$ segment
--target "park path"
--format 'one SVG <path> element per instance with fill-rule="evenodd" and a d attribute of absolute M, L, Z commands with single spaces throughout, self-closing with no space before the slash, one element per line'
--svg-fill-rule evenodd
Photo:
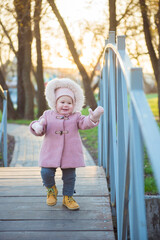
<path fill-rule="evenodd" d="M 42 139 L 31 135 L 27 126 L 8 124 L 8 133 L 15 136 L 16 143 L 13 158 L 12 167 L 0 168 L 0 240 L 15 240 L 19 239 L 28 240 L 64 240 L 99 240 L 111 240 L 115 239 L 112 222 L 109 194 L 105 174 L 103 168 L 95 165 L 93 160 L 85 148 L 84 151 L 86 167 L 77 169 L 76 190 L 74 197 L 80 205 L 80 211 L 71 211 L 62 206 L 62 176 L 60 168 L 56 171 L 56 184 L 59 192 L 57 204 L 54 206 L 46 206 L 46 189 L 42 185 L 42 181 L 40 175 L 40 169 L 38 166 L 39 149 L 41 144 Z"/>
<path fill-rule="evenodd" d="M 40 149 L 43 138 L 44 137 L 37 137 L 32 134 L 31 133 L 28 126 L 24 125 L 12 124 L 8 124 L 7 128 L 8 134 L 13 135 L 15 138 L 15 142 L 16 142 L 14 151 L 11 164 L 9 165 L 12 167 L 25 167 L 38 166 L 38 162 Z M 86 148 L 83 145 L 83 150 L 84 154 L 85 162 L 87 166 L 94 166 L 95 164 L 92 158 Z"/>

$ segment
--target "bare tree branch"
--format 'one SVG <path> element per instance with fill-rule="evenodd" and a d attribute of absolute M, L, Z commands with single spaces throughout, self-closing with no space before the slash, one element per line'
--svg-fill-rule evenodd
<path fill-rule="evenodd" d="M 134 0 L 131 0 L 131 1 L 127 6 L 124 13 L 122 15 L 117 21 L 117 26 L 120 24 L 121 20 L 125 18 L 127 15 L 131 15 L 132 14 L 131 9 L 131 7 L 133 12 L 133 10 L 137 5 L 138 7 L 138 3 L 134 3 Z"/>
<path fill-rule="evenodd" d="M 91 81 L 92 81 L 95 74 L 96 68 L 99 63 L 104 51 L 105 47 L 104 46 L 98 58 L 93 70 L 90 77 Z"/>
<path fill-rule="evenodd" d="M 3 30 L 9 41 L 10 46 L 16 57 L 17 57 L 17 52 L 14 47 L 11 39 L 8 33 L 8 32 L 3 24 L 1 20 L 0 21 L 0 25 L 1 25 Z"/>

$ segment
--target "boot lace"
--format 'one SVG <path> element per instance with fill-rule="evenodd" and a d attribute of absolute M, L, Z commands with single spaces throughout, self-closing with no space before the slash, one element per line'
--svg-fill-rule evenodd
<path fill-rule="evenodd" d="M 69 203 L 70 202 L 75 202 L 75 201 L 72 196 L 68 196 Z"/>
<path fill-rule="evenodd" d="M 52 188 L 48 188 L 47 195 L 50 196 L 56 196 L 55 190 Z"/>

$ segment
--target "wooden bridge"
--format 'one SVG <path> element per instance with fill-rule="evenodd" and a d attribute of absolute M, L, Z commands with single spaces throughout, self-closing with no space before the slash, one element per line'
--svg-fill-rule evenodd
<path fill-rule="evenodd" d="M 62 195 L 61 190 L 62 186 L 61 173 L 61 169 L 56 172 L 57 185 L 59 192 L 57 206 L 46 206 L 46 189 L 42 185 L 40 174 L 40 169 L 37 167 L 16 167 L 0 168 L 0 240 L 15 240 L 19 239 L 28 240 L 35 240 L 54 239 L 58 240 L 69 239 L 77 240 L 88 239 L 99 239 L 103 240 L 108 239 L 115 239 L 114 234 L 110 209 L 110 203 L 105 174 L 102 167 L 93 166 L 77 169 L 76 191 L 75 198 L 80 205 L 80 211 L 71 211 L 62 206 Z"/>

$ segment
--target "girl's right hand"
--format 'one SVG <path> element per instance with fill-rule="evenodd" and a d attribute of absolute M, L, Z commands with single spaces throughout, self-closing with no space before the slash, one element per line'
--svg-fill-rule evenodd
<path fill-rule="evenodd" d="M 98 106 L 93 112 L 91 108 L 89 108 L 89 115 L 91 120 L 96 123 L 98 120 L 99 122 L 100 117 L 104 112 L 104 108 L 100 106 Z"/>
<path fill-rule="evenodd" d="M 44 127 L 45 123 L 45 119 L 43 117 L 41 120 L 36 122 L 32 124 L 32 128 L 35 132 L 37 134 L 42 134 Z"/>

